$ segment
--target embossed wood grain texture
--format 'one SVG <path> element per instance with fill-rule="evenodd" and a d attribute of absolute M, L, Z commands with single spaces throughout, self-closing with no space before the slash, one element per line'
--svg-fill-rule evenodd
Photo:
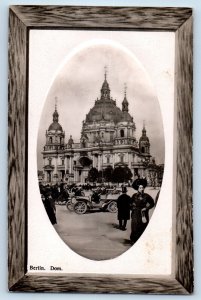
<path fill-rule="evenodd" d="M 85 29 L 83 28 L 97 29 L 97 27 L 102 28 L 116 29 L 120 28 L 127 29 L 147 29 L 158 30 L 156 29 L 165 30 L 175 30 L 185 22 L 185 20 L 191 16 L 192 12 L 190 8 L 175 8 L 139 7 L 90 7 L 84 6 L 80 7 L 66 6 L 40 6 L 13 6 L 11 7 L 15 12 L 27 26 L 45 27 L 50 26 L 56 27 L 79 28 Z"/>
<path fill-rule="evenodd" d="M 189 18 L 177 32 L 176 37 L 177 44 L 176 45 L 176 70 L 177 78 L 176 82 L 177 94 L 177 108 L 178 112 L 177 121 L 177 182 L 177 186 L 176 217 L 177 221 L 176 226 L 176 277 L 190 293 L 193 291 L 193 238 L 192 199 L 192 105 L 193 83 L 193 61 L 192 52 L 193 48 L 192 29 L 192 18 Z"/>
<path fill-rule="evenodd" d="M 9 237 L 8 242 L 8 260 L 9 286 L 11 286 L 24 275 L 25 253 L 25 110 L 26 88 L 26 28 L 18 18 L 11 12 L 10 16 L 9 49 L 9 95 L 8 118 L 8 182 L 8 233 Z"/>
<path fill-rule="evenodd" d="M 45 276 L 37 275 L 26 276 L 15 285 L 12 287 L 12 291 L 28 291 L 26 292 L 34 291 L 59 292 L 63 291 L 68 292 L 95 293 L 109 293 L 114 294 L 123 293 L 146 294 L 187 294 L 186 290 L 175 279 L 171 278 L 150 278 L 142 277 L 136 278 L 132 276 L 124 276 L 120 275 L 114 276 L 99 276 L 95 275 L 91 276 L 84 274 L 82 276 L 68 275 L 61 276 L 57 275 L 53 276 Z"/>
<path fill-rule="evenodd" d="M 120 8 L 74 7 L 42 6 L 38 7 L 28 6 L 13 6 L 10 11 L 10 40 L 9 63 L 10 72 L 9 99 L 9 137 L 8 141 L 9 151 L 9 182 L 8 186 L 9 198 L 9 283 L 10 291 L 55 291 L 106 293 L 118 293 L 185 294 L 192 291 L 192 203 L 191 178 L 192 150 L 191 128 L 192 124 L 192 83 L 191 79 L 192 71 L 192 59 L 189 18 L 192 13 L 191 9 L 185 8 Z M 56 27 L 61 28 L 86 28 L 97 29 L 95 28 L 130 30 L 137 28 L 143 30 L 156 30 L 160 29 L 170 31 L 181 27 L 176 34 L 177 38 L 177 50 L 176 60 L 177 80 L 178 130 L 177 189 L 177 209 L 176 280 L 173 273 L 173 278 L 140 278 L 123 276 L 96 276 L 96 278 L 84 274 L 80 277 L 75 275 L 53 276 L 26 275 L 25 238 L 26 227 L 25 210 L 25 177 L 27 172 L 25 159 L 27 136 L 26 119 L 27 115 L 26 106 L 27 87 L 26 76 L 26 50 L 27 32 L 30 27 L 35 29 Z"/>

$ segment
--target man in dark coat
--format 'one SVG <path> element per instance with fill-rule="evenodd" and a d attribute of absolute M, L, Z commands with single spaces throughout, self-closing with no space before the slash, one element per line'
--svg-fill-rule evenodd
<path fill-rule="evenodd" d="M 127 189 L 126 187 L 122 187 L 122 194 L 118 197 L 117 202 L 118 213 L 117 217 L 119 221 L 119 228 L 122 230 L 126 230 L 127 220 L 131 219 L 130 218 L 130 204 L 131 198 L 125 193 L 127 193 Z"/>
<path fill-rule="evenodd" d="M 52 197 L 51 193 L 49 191 L 47 192 L 46 192 L 44 201 L 43 201 L 46 211 L 51 223 L 54 225 L 55 224 L 57 224 L 56 215 L 56 209 L 55 205 L 54 200 Z"/>

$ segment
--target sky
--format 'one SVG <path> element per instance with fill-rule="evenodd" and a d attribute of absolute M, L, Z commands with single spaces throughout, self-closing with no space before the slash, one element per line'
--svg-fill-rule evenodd
<path fill-rule="evenodd" d="M 79 141 L 82 123 L 85 119 L 86 115 L 93 106 L 96 99 L 100 97 L 100 90 L 104 79 L 105 65 L 107 68 L 107 80 L 109 84 L 111 97 L 116 100 L 117 106 L 121 108 L 124 95 L 125 83 L 127 87 L 127 99 L 129 103 L 129 113 L 133 116 L 136 127 L 136 136 L 138 140 L 141 134 L 144 121 L 147 130 L 147 134 L 150 140 L 151 146 L 151 153 L 156 159 L 157 163 L 164 163 L 164 140 L 163 125 L 161 113 L 156 92 L 148 75 L 141 62 L 137 60 L 134 54 L 129 51 L 124 47 L 119 46 L 118 44 L 107 41 L 96 40 L 76 49 L 70 57 L 66 56 L 62 65 L 59 69 L 53 80 L 45 101 L 41 116 L 38 137 L 38 167 L 40 170 L 42 165 L 41 160 L 41 150 L 45 144 L 45 133 L 52 121 L 52 117 L 55 107 L 55 103 L 57 100 L 57 108 L 59 115 L 59 122 L 65 132 L 67 142 L 70 135 L 72 135 L 75 142 Z"/>

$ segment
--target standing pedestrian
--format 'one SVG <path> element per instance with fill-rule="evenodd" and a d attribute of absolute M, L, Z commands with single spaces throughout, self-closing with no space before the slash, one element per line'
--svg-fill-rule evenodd
<path fill-rule="evenodd" d="M 117 202 L 118 213 L 117 217 L 119 222 L 119 229 L 124 230 L 122 231 L 126 230 L 127 220 L 131 219 L 130 218 L 130 204 L 131 200 L 130 196 L 127 195 L 127 188 L 123 186 L 122 189 L 122 194 L 118 197 Z"/>
<path fill-rule="evenodd" d="M 131 232 L 130 239 L 132 244 L 134 244 L 139 238 L 144 231 L 147 226 L 149 222 L 149 211 L 154 205 L 154 201 L 150 195 L 146 193 L 144 193 L 144 190 L 146 186 L 145 182 L 142 178 L 141 182 L 138 178 L 137 180 L 138 180 L 137 186 L 135 182 L 134 181 L 133 186 L 137 191 L 131 198 Z"/>
<path fill-rule="evenodd" d="M 51 223 L 54 225 L 55 224 L 57 224 L 56 215 L 56 209 L 54 199 L 53 200 L 52 196 L 50 192 L 47 192 L 45 195 L 44 206 L 46 210 L 46 211 Z"/>

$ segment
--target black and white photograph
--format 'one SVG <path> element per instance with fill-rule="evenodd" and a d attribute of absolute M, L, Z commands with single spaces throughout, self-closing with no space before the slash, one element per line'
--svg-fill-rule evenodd
<path fill-rule="evenodd" d="M 79 254 L 90 259 L 101 260 L 113 258 L 123 253 L 140 238 L 147 225 L 156 205 L 162 183 L 164 168 L 164 139 L 162 118 L 156 93 L 149 82 L 147 74 L 133 54 L 111 43 L 97 41 L 77 51 L 59 72 L 52 84 L 43 108 L 39 127 L 37 147 L 39 186 L 43 203 L 51 222 L 60 236 L 68 246 Z"/>
<path fill-rule="evenodd" d="M 99 268 L 103 273 L 111 264 L 115 265 L 112 272 L 134 272 L 130 268 L 130 262 L 135 261 L 135 255 L 141 251 L 143 264 L 139 259 L 135 266 L 138 272 L 150 272 L 157 259 L 158 271 L 170 272 L 171 250 L 171 230 L 172 226 L 171 209 L 173 203 L 171 197 L 160 196 L 171 192 L 171 178 L 173 154 L 172 149 L 173 126 L 168 123 L 173 117 L 174 73 L 174 34 L 170 33 L 115 32 L 73 31 L 32 31 L 30 42 L 30 79 L 29 92 L 30 106 L 29 133 L 31 137 L 29 146 L 30 156 L 29 169 L 30 179 L 34 174 L 35 182 L 30 182 L 28 207 L 29 213 L 30 259 L 28 265 L 29 272 L 42 271 L 66 271 L 65 255 L 69 252 L 76 263 L 71 265 L 73 270 L 80 259 L 83 265 L 90 264 L 89 273 Z M 37 245 L 44 242 L 41 230 L 47 230 L 45 240 L 49 248 L 56 247 L 56 255 L 44 257 Z M 154 235 L 157 240 L 157 247 L 150 251 Z M 164 250 L 166 254 L 160 264 L 157 257 Z M 165 46 L 156 53 L 159 41 Z M 147 255 L 154 259 L 147 264 Z M 165 134 L 169 142 L 165 149 Z M 41 236 L 34 236 L 39 228 Z M 156 87 L 156 76 L 159 81 Z"/>

